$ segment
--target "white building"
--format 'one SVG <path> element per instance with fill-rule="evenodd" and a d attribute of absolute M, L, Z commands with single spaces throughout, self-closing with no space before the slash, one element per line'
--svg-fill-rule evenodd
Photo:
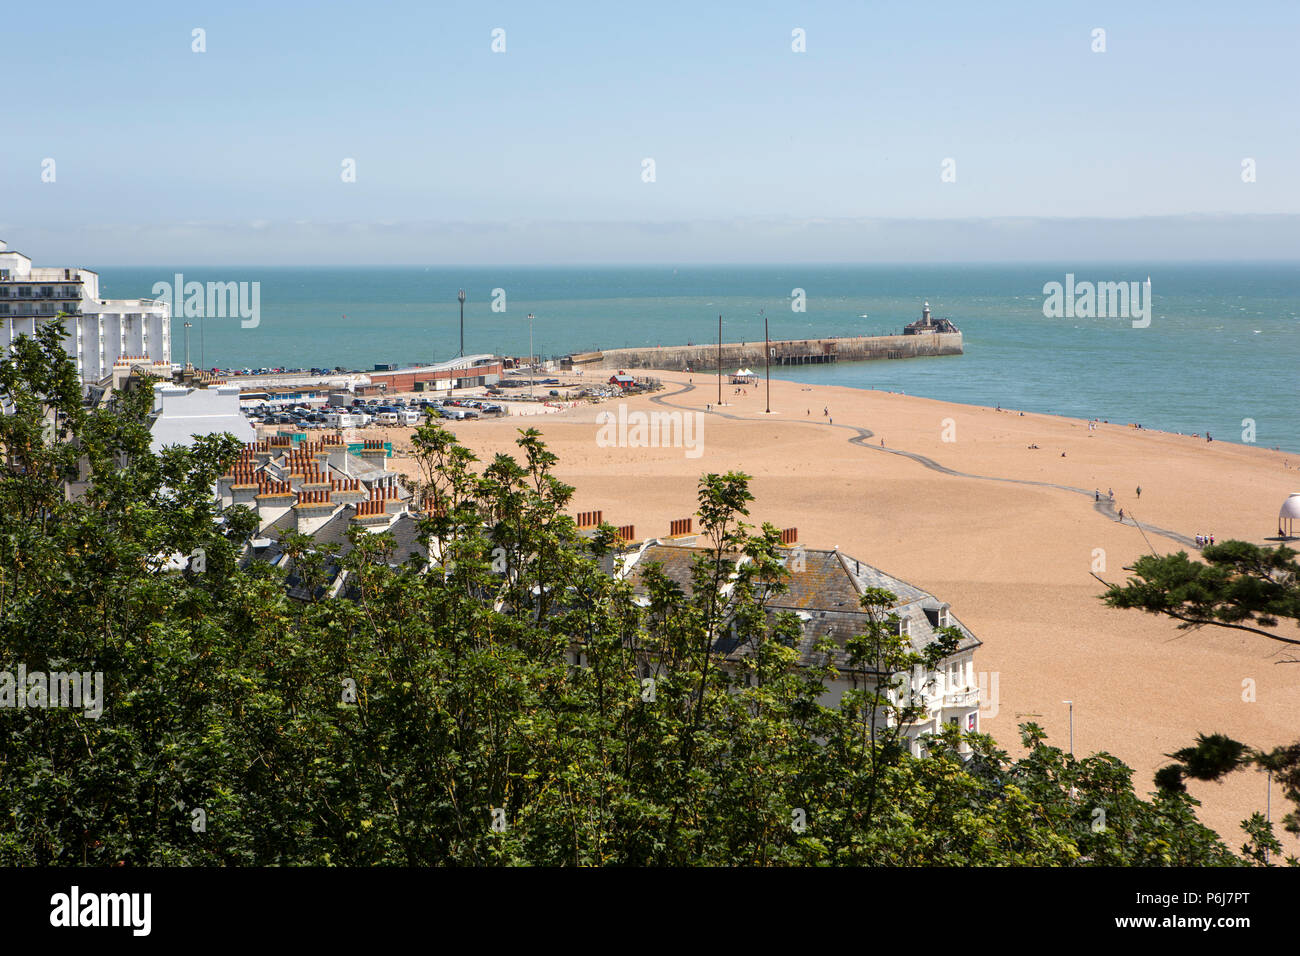
<path fill-rule="evenodd" d="M 154 389 L 154 413 L 151 425 L 151 449 L 155 454 L 168 445 L 191 446 L 193 437 L 213 435 L 228 432 L 247 443 L 257 441 L 256 429 L 240 411 L 240 387 L 236 385 L 221 385 L 204 388 L 193 388 L 170 384 L 155 384 Z"/>
<path fill-rule="evenodd" d="M 825 666 L 828 657 L 816 647 L 821 638 L 831 638 L 833 648 L 828 661 L 838 669 L 838 677 L 828 682 L 820 703 L 826 707 L 838 707 L 844 694 L 851 690 L 877 690 L 883 682 L 898 681 L 889 693 L 896 703 L 908 697 L 921 706 L 922 716 L 904 729 L 914 755 L 923 753 L 923 735 L 938 732 L 949 723 L 964 731 L 978 732 L 982 700 L 973 656 L 982 642 L 953 615 L 949 604 L 836 549 L 808 549 L 795 545 L 784 550 L 787 590 L 769 599 L 767 611 L 770 626 L 779 612 L 792 612 L 800 622 L 801 633 L 795 647 L 800 666 Z M 866 633 L 870 622 L 859 600 L 869 588 L 891 592 L 896 598 L 888 612 L 897 617 L 897 633 L 917 652 L 936 639 L 939 628 L 955 627 L 962 637 L 953 652 L 928 673 L 917 667 L 914 673 L 883 675 L 853 664 L 846 648 L 852 637 Z M 643 577 L 646 568 L 653 563 L 687 595 L 692 591 L 691 566 L 696 555 L 707 555 L 709 550 L 695 546 L 696 537 L 690 534 L 664 539 L 650 539 L 625 556 L 615 574 L 631 584 L 638 603 L 647 603 Z M 738 674 L 740 662 L 755 650 L 738 639 L 733 631 L 721 637 L 713 649 L 723 657 L 723 667 Z M 737 567 L 749 560 L 742 555 L 736 559 Z"/>
<path fill-rule="evenodd" d="M 29 257 L 7 249 L 6 243 L 0 240 L 0 346 L 8 348 L 22 334 L 33 335 L 39 323 L 65 312 L 65 348 L 74 361 L 83 382 L 96 384 L 111 375 L 115 363 L 122 359 L 148 365 L 171 364 L 170 308 L 167 302 L 152 299 L 104 300 L 99 298 L 99 274 L 79 267 L 63 268 L 33 267 Z"/>

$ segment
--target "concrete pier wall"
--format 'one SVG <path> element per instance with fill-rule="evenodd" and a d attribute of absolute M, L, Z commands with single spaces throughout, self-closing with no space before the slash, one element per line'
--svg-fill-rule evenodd
<path fill-rule="evenodd" d="M 774 341 L 769 343 L 772 351 L 771 363 L 773 367 L 963 354 L 962 332 L 913 334 Z M 615 349 L 573 354 L 571 358 L 574 368 L 613 369 L 643 368 L 669 370 L 716 370 L 718 366 L 718 345 L 698 345 Z M 724 343 L 721 350 L 721 365 L 725 371 L 734 371 L 742 365 L 759 371 L 764 366 L 764 342 Z"/>

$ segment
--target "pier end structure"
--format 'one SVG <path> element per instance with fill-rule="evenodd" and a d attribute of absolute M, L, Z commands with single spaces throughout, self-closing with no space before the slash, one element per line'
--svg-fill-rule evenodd
<path fill-rule="evenodd" d="M 772 341 L 767 345 L 771 348 L 770 362 L 775 367 L 952 355 L 963 354 L 963 340 L 961 331 L 948 332 Z M 637 368 L 687 371 L 717 370 L 719 362 L 719 346 L 714 344 L 625 348 L 577 353 L 569 356 L 573 369 L 618 369 Z M 764 342 L 725 343 L 720 347 L 722 369 L 758 366 L 765 361 Z"/>

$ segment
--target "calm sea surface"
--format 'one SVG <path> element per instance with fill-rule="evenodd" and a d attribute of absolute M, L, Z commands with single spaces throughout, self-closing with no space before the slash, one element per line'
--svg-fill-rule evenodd
<path fill-rule="evenodd" d="M 458 287 L 466 289 L 465 352 L 528 354 L 530 311 L 537 353 L 552 356 L 591 348 L 714 342 L 720 313 L 727 342 L 762 339 L 764 309 L 774 339 L 893 332 L 917 317 L 926 299 L 936 315 L 950 317 L 964 332 L 964 356 L 776 369 L 773 376 L 811 383 L 885 389 L 958 402 L 1141 423 L 1150 428 L 1214 434 L 1215 439 L 1241 441 L 1244 419 L 1254 419 L 1257 444 L 1300 452 L 1300 264 L 1117 264 L 1088 265 L 492 268 L 288 268 L 175 266 L 101 269 L 101 295 L 116 298 L 151 297 L 154 284 L 182 272 L 186 281 L 260 282 L 261 316 L 259 327 L 244 330 L 236 318 L 192 319 L 190 357 L 204 367 L 322 366 L 370 369 L 377 362 L 440 361 L 459 351 Z M 1149 328 L 1134 329 L 1126 318 L 1044 318 L 1042 285 L 1063 280 L 1069 271 L 1080 281 L 1152 281 L 1153 313 Z M 173 360 L 184 361 L 184 328 L 173 318 Z M 791 294 L 796 287 L 806 292 L 806 312 L 792 311 Z M 496 289 L 504 290 L 504 312 L 491 309 Z"/>

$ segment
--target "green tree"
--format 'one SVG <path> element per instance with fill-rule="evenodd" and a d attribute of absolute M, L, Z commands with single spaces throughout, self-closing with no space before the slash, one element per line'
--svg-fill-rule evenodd
<path fill-rule="evenodd" d="M 1179 621 L 1179 628 L 1185 630 L 1208 626 L 1250 632 L 1284 645 L 1300 645 L 1300 637 L 1278 632 L 1279 626 L 1300 624 L 1300 565 L 1295 560 L 1297 552 L 1287 547 L 1263 548 L 1246 542 L 1231 540 L 1207 547 L 1201 553 L 1204 562 L 1192 561 L 1184 551 L 1173 555 L 1140 557 L 1130 569 L 1131 575 L 1124 585 L 1109 585 L 1102 598 L 1109 607 L 1140 610 Z M 1300 808 L 1300 742 L 1263 752 L 1221 734 L 1198 735 L 1196 744 L 1170 755 L 1176 762 L 1158 770 L 1155 781 L 1164 793 L 1185 792 L 1184 779 L 1217 780 L 1239 769 L 1253 767 L 1279 779 L 1286 798 Z M 1243 852 L 1261 860 L 1276 842 L 1268 823 L 1254 817 L 1242 824 L 1252 839 Z M 1293 811 L 1282 818 L 1288 832 L 1300 834 L 1300 813 Z M 1288 658 L 1279 663 L 1298 663 L 1296 658 Z"/>

